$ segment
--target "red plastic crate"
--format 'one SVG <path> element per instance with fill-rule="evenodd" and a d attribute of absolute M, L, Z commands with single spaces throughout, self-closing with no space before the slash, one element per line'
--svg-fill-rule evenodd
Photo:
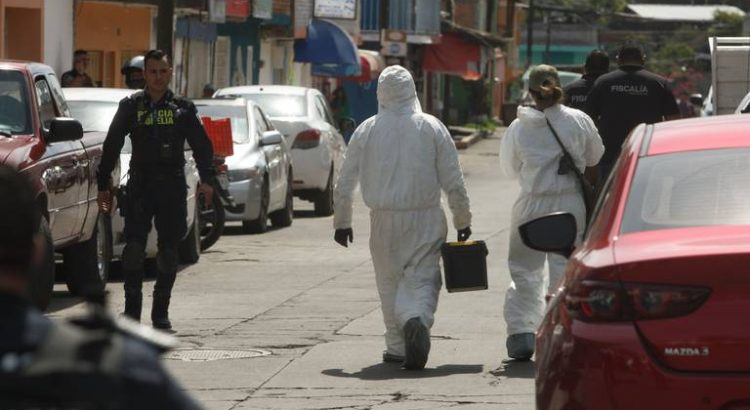
<path fill-rule="evenodd" d="M 204 127 L 213 146 L 214 154 L 215 157 L 221 157 L 225 158 L 233 155 L 233 145 L 230 118 L 213 119 L 209 117 L 201 117 Z"/>

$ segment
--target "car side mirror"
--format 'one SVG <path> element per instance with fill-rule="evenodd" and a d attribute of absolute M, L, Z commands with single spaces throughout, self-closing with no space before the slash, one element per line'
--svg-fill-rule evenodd
<path fill-rule="evenodd" d="M 282 143 L 282 137 L 280 133 L 276 131 L 269 131 L 264 133 L 260 140 L 259 144 L 261 147 L 265 146 L 274 145 L 278 145 Z"/>
<path fill-rule="evenodd" d="M 540 251 L 559 254 L 568 257 L 572 254 L 575 248 L 575 241 L 577 233 L 577 226 L 575 218 L 571 213 L 555 212 L 527 222 L 519 226 L 519 232 L 522 240 L 525 245 L 532 249 Z"/>
<path fill-rule="evenodd" d="M 339 130 L 343 132 L 354 130 L 356 127 L 356 121 L 352 118 L 348 117 L 346 117 L 339 120 Z"/>
<path fill-rule="evenodd" d="M 45 140 L 48 144 L 56 142 L 80 140 L 83 136 L 83 129 L 81 124 L 77 119 L 63 117 L 59 117 L 52 120 L 49 126 L 49 130 L 45 136 Z"/>
<path fill-rule="evenodd" d="M 697 93 L 696 94 L 692 94 L 689 98 L 689 102 L 693 105 L 698 106 L 702 106 L 704 99 L 702 95 L 703 94 Z"/>

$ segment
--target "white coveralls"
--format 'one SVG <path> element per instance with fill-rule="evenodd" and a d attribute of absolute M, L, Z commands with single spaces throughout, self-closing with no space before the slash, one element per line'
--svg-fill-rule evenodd
<path fill-rule="evenodd" d="M 448 131 L 438 119 L 422 111 L 417 99 L 414 82 L 409 72 L 401 66 L 390 66 L 380 74 L 377 93 L 380 112 L 361 124 L 351 138 L 334 195 L 335 212 L 334 229 L 350 228 L 352 224 L 352 204 L 355 187 L 360 184 L 364 201 L 371 211 L 371 226 L 370 247 L 386 330 L 385 336 L 388 353 L 400 356 L 405 354 L 403 327 L 407 320 L 418 316 L 428 329 L 432 326 L 442 280 L 439 266 L 440 248 L 446 239 L 447 231 L 446 219 L 441 206 L 441 188 L 446 193 L 456 229 L 468 228 L 471 223 L 469 200 L 465 187 L 456 149 Z"/>
<path fill-rule="evenodd" d="M 504 313 L 508 336 L 523 333 L 535 333 L 544 313 L 546 292 L 552 294 L 561 281 L 567 261 L 563 256 L 532 250 L 524 245 L 518 231 L 520 224 L 549 213 L 559 211 L 572 213 L 576 219 L 580 238 L 584 229 L 586 211 L 579 184 L 572 169 L 565 176 L 557 174 L 562 151 L 545 120 L 546 115 L 573 159 L 577 168 L 583 172 L 585 168 L 596 165 L 603 154 L 604 148 L 596 127 L 590 117 L 581 111 L 558 104 L 542 111 L 529 107 L 518 107 L 517 119 L 512 122 L 501 141 L 500 161 L 503 171 L 509 176 L 518 178 L 522 190 L 512 209 L 508 263 L 512 281 L 506 295 Z M 549 278 L 545 278 L 544 271 L 545 258 L 549 265 Z"/>

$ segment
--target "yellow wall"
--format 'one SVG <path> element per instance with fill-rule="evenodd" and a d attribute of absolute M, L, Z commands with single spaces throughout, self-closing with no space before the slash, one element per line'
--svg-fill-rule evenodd
<path fill-rule="evenodd" d="M 95 81 L 101 81 L 103 86 L 114 87 L 120 87 L 124 86 L 120 70 L 123 62 L 134 55 L 142 54 L 149 49 L 151 42 L 152 9 L 147 6 L 124 6 L 120 4 L 112 4 L 78 1 L 76 5 L 75 16 L 75 31 L 74 48 L 87 50 L 91 59 L 89 73 Z"/>
<path fill-rule="evenodd" d="M 44 0 L 0 0 L 0 57 L 7 59 L 16 59 L 42 62 L 44 53 L 43 43 L 44 33 Z"/>

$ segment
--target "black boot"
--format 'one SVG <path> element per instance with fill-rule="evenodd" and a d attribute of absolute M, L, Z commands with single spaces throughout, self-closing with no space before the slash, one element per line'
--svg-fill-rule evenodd
<path fill-rule="evenodd" d="M 158 292 L 154 291 L 151 316 L 153 327 L 157 329 L 168 330 L 172 328 L 171 323 L 168 317 L 168 311 L 170 300 L 170 295 L 168 294 Z"/>
<path fill-rule="evenodd" d="M 125 292 L 125 306 L 124 315 L 136 321 L 140 321 L 142 308 L 142 294 L 134 292 Z"/>

